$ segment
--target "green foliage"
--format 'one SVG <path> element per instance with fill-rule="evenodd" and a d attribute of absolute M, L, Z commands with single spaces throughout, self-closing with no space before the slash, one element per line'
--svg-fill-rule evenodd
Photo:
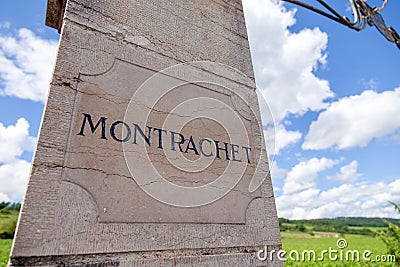
<path fill-rule="evenodd" d="M 297 224 L 296 229 L 301 232 L 306 232 L 307 229 L 306 229 L 305 225 L 301 223 L 302 224 Z"/>
<path fill-rule="evenodd" d="M 11 248 L 12 243 L 12 239 L 13 239 L 21 205 L 20 203 L 1 202 L 0 205 L 0 267 L 4 267 L 7 265 Z"/>
<path fill-rule="evenodd" d="M 379 218 L 354 217 L 337 217 L 339 218 L 326 219 L 304 220 L 293 220 L 289 222 L 302 223 L 310 223 L 313 225 L 318 226 L 316 225 L 323 226 L 349 226 L 354 227 L 352 226 L 359 227 L 386 227 L 385 223 Z M 394 219 L 386 219 L 391 222 L 399 225 L 398 221 Z"/>
<path fill-rule="evenodd" d="M 18 214 L 0 214 L 0 239 L 13 239 L 17 222 L 18 218 Z"/>
<path fill-rule="evenodd" d="M 278 220 L 280 225 L 283 224 L 287 223 L 291 223 L 292 222 L 288 219 L 284 218 L 279 218 Z"/>
<path fill-rule="evenodd" d="M 389 203 L 390 203 L 394 206 L 395 210 L 399 212 L 400 214 L 400 204 L 397 204 L 393 202 L 389 201 Z"/>
<path fill-rule="evenodd" d="M 21 205 L 20 203 L 0 202 L 0 212 L 1 214 L 18 213 L 20 211 Z"/>
<path fill-rule="evenodd" d="M 397 225 L 385 219 L 382 219 L 383 221 L 388 227 L 386 231 L 382 231 L 376 232 L 377 234 L 386 245 L 387 249 L 387 253 L 396 256 L 396 260 L 397 266 L 400 266 L 400 229 L 399 225 Z M 389 202 L 396 208 L 394 209 L 400 213 L 400 205 L 392 202 Z"/>
<path fill-rule="evenodd" d="M 7 264 L 9 259 L 10 249 L 11 251 L 12 240 L 4 240 L 0 239 L 0 267 L 5 267 Z"/>
<path fill-rule="evenodd" d="M 0 202 L 0 210 L 1 210 L 9 206 L 10 204 L 10 202 L 6 202 L 2 201 L 4 202 Z"/>
<path fill-rule="evenodd" d="M 17 222 L 18 218 L 18 213 L 21 207 L 21 203 L 0 202 L 0 239 L 12 239 L 14 235 Z"/>
<path fill-rule="evenodd" d="M 348 244 L 344 251 L 345 252 L 349 250 L 356 250 L 361 253 L 366 250 L 372 251 L 372 255 L 370 257 L 371 261 L 369 262 L 363 261 L 361 257 L 359 262 L 357 261 L 343 257 L 343 260 L 334 260 L 330 259 L 328 254 L 321 258 L 321 254 L 323 250 L 329 250 L 329 248 L 340 250 L 337 246 L 338 237 L 322 237 L 318 238 L 306 235 L 306 234 L 297 232 L 299 233 L 284 233 L 282 236 L 283 247 L 286 252 L 289 253 L 293 250 L 297 250 L 300 254 L 303 252 L 312 250 L 316 252 L 316 260 L 300 259 L 298 261 L 288 256 L 285 266 L 305 266 L 310 267 L 319 266 L 323 267 L 327 266 L 338 267 L 346 266 L 353 267 L 353 266 L 360 267 L 389 267 L 393 266 L 393 262 L 375 262 L 376 256 L 381 255 L 385 255 L 385 244 L 380 239 L 369 236 L 357 235 L 346 235 L 345 238 Z"/>
<path fill-rule="evenodd" d="M 386 229 L 387 225 L 383 222 L 381 218 L 365 218 L 355 217 L 353 218 L 341 218 L 325 219 L 303 220 L 290 220 L 283 218 L 279 218 L 279 223 L 281 232 L 291 231 L 312 232 L 329 232 L 338 233 L 342 235 L 349 234 L 365 235 L 370 236 L 375 236 L 375 230 L 379 228 Z M 385 219 L 389 222 L 400 226 L 399 222 L 394 219 Z"/>
<path fill-rule="evenodd" d="M 7 265 L 11 248 L 12 242 L 12 240 L 8 239 L 6 240 L 0 239 L 0 267 L 4 267 Z"/>

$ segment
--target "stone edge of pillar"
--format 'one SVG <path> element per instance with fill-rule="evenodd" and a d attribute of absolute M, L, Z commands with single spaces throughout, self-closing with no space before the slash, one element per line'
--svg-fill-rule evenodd
<path fill-rule="evenodd" d="M 7 267 L 28 266 L 71 266 L 78 267 L 99 266 L 103 267 L 120 266 L 135 266 L 203 266 L 230 266 L 252 266 L 282 267 L 284 264 L 284 260 L 280 260 L 277 256 L 276 252 L 282 249 L 282 245 L 270 245 L 263 247 L 247 247 L 225 248 L 196 249 L 182 250 L 136 252 L 97 254 L 58 256 L 26 257 L 11 259 L 8 264 Z M 263 261 L 257 259 L 257 252 L 264 249 L 270 255 Z"/>
<path fill-rule="evenodd" d="M 47 4 L 46 17 L 45 25 L 54 28 L 58 30 L 58 32 L 61 32 L 61 29 L 66 6 L 67 0 L 48 0 Z"/>

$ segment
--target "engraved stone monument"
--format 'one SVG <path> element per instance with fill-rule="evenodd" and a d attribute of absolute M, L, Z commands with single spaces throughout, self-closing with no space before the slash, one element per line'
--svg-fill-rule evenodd
<path fill-rule="evenodd" d="M 279 250 L 281 246 L 280 234 L 263 135 L 249 47 L 241 0 L 203 0 L 171 1 L 129 0 L 48 0 L 46 24 L 59 30 L 62 35 L 37 147 L 10 260 L 10 266 L 264 266 L 283 266 L 274 255 L 264 261 L 257 259 L 257 252 L 265 248 L 270 252 Z"/>

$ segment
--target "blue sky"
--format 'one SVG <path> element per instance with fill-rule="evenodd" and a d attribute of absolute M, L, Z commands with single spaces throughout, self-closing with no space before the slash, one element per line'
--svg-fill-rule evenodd
<path fill-rule="evenodd" d="M 387 201 L 400 202 L 400 80 L 399 73 L 400 51 L 394 44 L 389 42 L 374 28 L 368 27 L 360 32 L 356 32 L 311 12 L 290 4 L 267 0 L 244 0 L 245 11 L 258 89 L 264 94 L 275 118 L 276 145 L 274 149 L 269 145 L 269 154 L 275 156 L 272 171 L 276 199 L 279 216 L 293 219 L 347 216 L 380 216 L 395 217 L 396 213 Z M 1 0 L 0 5 L 0 201 L 21 201 L 38 132 L 59 36 L 56 30 L 44 26 L 46 1 Z M 399 1 L 389 0 L 386 8 L 381 12 L 387 24 L 392 26 L 400 32 Z M 345 15 L 351 18 L 348 1 L 327 1 Z M 367 0 L 371 6 L 380 5 L 381 1 Z M 265 126 L 267 139 L 273 131 Z M 307 1 L 317 6 L 316 1 Z"/>

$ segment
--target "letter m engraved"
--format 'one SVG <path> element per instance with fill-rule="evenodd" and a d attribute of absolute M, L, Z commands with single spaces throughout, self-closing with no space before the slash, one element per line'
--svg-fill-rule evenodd
<path fill-rule="evenodd" d="M 101 139 L 106 139 L 107 141 L 106 134 L 106 122 L 107 118 L 103 117 L 101 117 L 95 126 L 94 126 L 91 114 L 82 113 L 84 116 L 80 132 L 77 135 L 85 136 L 84 132 L 86 124 L 86 122 L 88 122 L 92 133 L 93 134 L 99 126 L 100 124 L 101 126 Z"/>

